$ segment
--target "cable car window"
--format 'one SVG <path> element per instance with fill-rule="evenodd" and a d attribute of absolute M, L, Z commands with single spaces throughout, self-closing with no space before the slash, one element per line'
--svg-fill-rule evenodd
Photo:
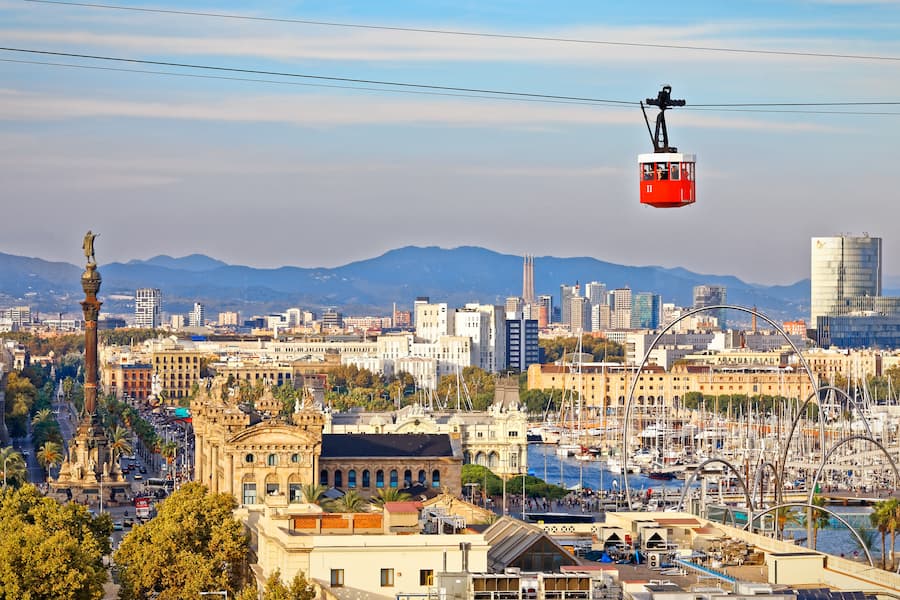
<path fill-rule="evenodd" d="M 642 164 L 643 172 L 642 177 L 644 181 L 654 180 L 654 172 L 652 164 Z"/>
<path fill-rule="evenodd" d="M 680 180 L 680 163 L 670 163 L 670 174 L 671 180 Z"/>
<path fill-rule="evenodd" d="M 685 174 L 687 180 L 692 181 L 694 177 L 694 167 L 693 163 L 685 163 L 684 166 Z"/>
<path fill-rule="evenodd" d="M 659 180 L 668 180 L 668 163 L 656 163 L 657 172 Z"/>

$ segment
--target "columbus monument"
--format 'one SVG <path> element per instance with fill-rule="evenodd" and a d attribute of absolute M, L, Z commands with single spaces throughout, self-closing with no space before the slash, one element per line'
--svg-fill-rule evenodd
<path fill-rule="evenodd" d="M 71 441 L 56 482 L 51 482 L 51 487 L 60 492 L 66 491 L 79 500 L 83 500 L 89 495 L 100 493 L 103 484 L 119 483 L 117 487 L 121 488 L 121 473 L 109 450 L 109 441 L 96 413 L 98 388 L 98 317 L 102 303 L 96 298 L 102 282 L 94 255 L 94 240 L 98 235 L 88 231 L 82 243 L 87 266 L 81 277 L 81 284 L 86 297 L 81 303 L 85 323 L 84 392 L 84 408 L 74 437 Z M 114 489 L 110 484 L 108 491 Z"/>

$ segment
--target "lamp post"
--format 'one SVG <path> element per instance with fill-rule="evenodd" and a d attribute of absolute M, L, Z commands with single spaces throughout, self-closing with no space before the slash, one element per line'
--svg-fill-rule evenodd
<path fill-rule="evenodd" d="M 99 482 L 100 486 L 99 491 L 100 491 L 99 498 L 99 513 L 102 514 L 103 512 L 103 471 L 99 475 Z"/>

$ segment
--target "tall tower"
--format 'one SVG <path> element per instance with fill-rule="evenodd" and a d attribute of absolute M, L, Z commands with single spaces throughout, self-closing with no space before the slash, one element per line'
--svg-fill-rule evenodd
<path fill-rule="evenodd" d="M 842 314 L 844 301 L 854 297 L 867 296 L 881 296 L 882 288 L 882 239 L 865 235 L 861 237 L 840 236 L 830 237 L 815 237 L 811 239 L 811 316 L 810 327 L 815 328 L 817 316 L 834 316 Z"/>
<path fill-rule="evenodd" d="M 701 285 L 693 287 L 693 308 L 701 308 L 711 306 L 726 304 L 727 291 L 726 286 L 716 285 Z M 719 329 L 725 331 L 727 328 L 726 324 L 725 309 L 718 309 L 710 315 L 716 317 Z"/>
<path fill-rule="evenodd" d="M 534 285 L 534 257 L 525 254 L 523 268 L 523 286 L 522 297 L 526 305 L 534 304 L 535 300 Z"/>
<path fill-rule="evenodd" d="M 161 305 L 161 291 L 157 288 L 141 288 L 136 290 L 135 305 L 135 326 L 139 328 L 145 328 L 154 329 L 159 327 L 161 323 L 160 319 Z"/>

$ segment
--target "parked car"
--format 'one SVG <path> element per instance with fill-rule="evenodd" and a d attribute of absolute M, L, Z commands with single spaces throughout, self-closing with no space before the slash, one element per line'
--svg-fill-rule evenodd
<path fill-rule="evenodd" d="M 123 522 L 124 527 L 132 527 L 134 524 L 134 520 L 131 518 L 125 518 Z"/>
<path fill-rule="evenodd" d="M 142 480 L 143 478 L 141 474 L 139 473 L 138 473 L 133 476 L 134 481 L 135 480 Z"/>
<path fill-rule="evenodd" d="M 123 530 L 123 522 L 118 520 L 113 522 L 113 530 L 115 531 L 119 531 Z"/>
<path fill-rule="evenodd" d="M 146 474 L 147 472 L 146 468 L 144 466 L 140 466 L 139 469 L 139 473 L 142 474 Z"/>

